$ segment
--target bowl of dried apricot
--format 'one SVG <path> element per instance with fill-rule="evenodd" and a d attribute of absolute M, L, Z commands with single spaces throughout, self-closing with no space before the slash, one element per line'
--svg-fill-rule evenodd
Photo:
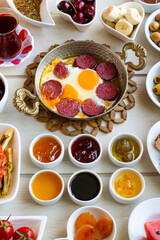
<path fill-rule="evenodd" d="M 89 239 L 102 240 L 115 240 L 117 231 L 116 223 L 111 214 L 102 208 L 94 206 L 90 206 L 90 207 L 86 206 L 86 207 L 79 208 L 79 209 L 74 212 L 73 212 L 68 221 L 67 228 L 67 238 L 62 238 L 60 239 L 73 240 L 81 240 L 81 239 L 85 240 Z"/>

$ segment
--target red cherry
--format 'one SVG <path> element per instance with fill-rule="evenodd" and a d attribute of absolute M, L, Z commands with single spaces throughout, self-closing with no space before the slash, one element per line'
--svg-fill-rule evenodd
<path fill-rule="evenodd" d="M 80 24 L 83 24 L 85 19 L 84 14 L 82 12 L 78 12 L 74 14 L 73 19 L 74 21 Z"/>
<path fill-rule="evenodd" d="M 85 10 L 84 8 L 84 13 L 85 17 L 89 18 L 93 18 L 95 14 L 95 8 L 91 5 L 86 5 Z"/>
<path fill-rule="evenodd" d="M 85 0 L 83 1 L 87 4 L 92 4 L 96 1 L 94 0 Z"/>
<path fill-rule="evenodd" d="M 74 4 L 74 6 L 77 12 L 80 12 L 78 11 L 82 12 L 84 9 L 86 5 L 85 2 L 84 2 L 80 0 L 78 1 Z"/>
<path fill-rule="evenodd" d="M 74 12 L 74 10 L 70 2 L 66 1 L 61 1 L 58 5 L 58 9 L 61 11 L 70 15 L 73 16 Z"/>

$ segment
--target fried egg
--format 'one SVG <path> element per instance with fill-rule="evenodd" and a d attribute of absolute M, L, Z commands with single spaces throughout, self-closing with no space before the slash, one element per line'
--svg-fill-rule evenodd
<path fill-rule="evenodd" d="M 97 104 L 102 105 L 108 108 L 108 106 L 106 106 L 106 101 L 103 100 L 99 98 L 96 94 L 96 88 L 99 84 L 103 82 L 103 81 L 99 76 L 95 70 L 89 69 L 81 69 L 77 67 L 73 67 L 73 65 L 67 63 L 72 63 L 73 62 L 72 58 L 70 58 L 66 60 L 60 59 L 55 59 L 51 64 L 47 66 L 42 75 L 41 79 L 40 86 L 44 83 L 50 80 L 54 80 L 59 81 L 62 85 L 63 89 L 63 93 L 56 99 L 52 100 L 48 100 L 46 99 L 42 96 L 45 103 L 50 107 L 55 110 L 56 110 L 56 106 L 59 101 L 63 98 L 71 98 L 76 100 L 80 102 L 81 105 L 85 99 L 89 98 L 93 99 Z M 61 61 L 65 63 L 66 63 L 66 68 L 68 69 L 69 75 L 64 79 L 60 79 L 54 75 L 54 71 L 53 71 L 56 64 L 60 62 Z M 83 117 L 85 116 L 81 116 L 79 117 Z M 81 115 L 83 115 L 82 112 Z"/>

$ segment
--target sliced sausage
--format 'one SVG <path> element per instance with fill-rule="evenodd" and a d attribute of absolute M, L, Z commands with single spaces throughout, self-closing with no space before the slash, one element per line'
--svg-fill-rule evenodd
<path fill-rule="evenodd" d="M 58 96 L 62 93 L 63 89 L 62 84 L 59 82 L 55 80 L 50 80 L 42 84 L 41 90 L 45 98 L 50 99 L 54 99 L 58 97 L 60 97 Z"/>
<path fill-rule="evenodd" d="M 114 65 L 112 63 L 108 62 L 102 62 L 97 66 L 96 70 L 99 76 L 104 80 L 110 80 L 114 78 L 116 74 L 116 69 Z"/>
<path fill-rule="evenodd" d="M 75 116 L 79 113 L 80 109 L 80 105 L 81 106 L 79 102 L 77 100 L 69 98 L 64 98 L 58 103 L 57 108 L 58 112 L 63 115 L 70 117 L 74 117 Z"/>
<path fill-rule="evenodd" d="M 97 104 L 96 102 L 89 98 L 85 100 L 84 101 L 82 104 L 82 111 L 88 116 L 96 116 L 103 113 L 105 109 L 105 107 Z"/>
<path fill-rule="evenodd" d="M 96 89 L 96 93 L 98 97 L 104 100 L 110 101 L 115 99 L 118 93 L 118 90 L 115 84 L 111 83 L 101 83 L 101 85 L 100 83 Z"/>
<path fill-rule="evenodd" d="M 96 64 L 96 60 L 95 59 L 92 55 L 86 54 L 82 55 L 81 55 L 76 58 L 74 64 L 75 66 L 81 68 L 81 69 L 85 69 L 90 68 L 90 69 L 94 68 L 95 64 Z"/>
<path fill-rule="evenodd" d="M 69 74 L 68 70 L 66 66 L 67 65 L 62 62 L 58 62 L 60 63 L 56 64 L 53 70 L 54 75 L 58 78 L 61 79 L 62 79 L 66 78 Z"/>

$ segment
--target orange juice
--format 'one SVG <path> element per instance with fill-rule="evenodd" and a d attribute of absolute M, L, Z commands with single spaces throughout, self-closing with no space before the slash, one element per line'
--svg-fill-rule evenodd
<path fill-rule="evenodd" d="M 42 172 L 36 176 L 32 183 L 32 191 L 35 197 L 41 200 L 51 200 L 55 198 L 59 195 L 62 190 L 63 185 L 61 180 L 59 176 L 56 174 L 52 172 L 46 171 L 47 172 Z"/>
<path fill-rule="evenodd" d="M 136 196 L 141 192 L 142 188 L 142 182 L 140 178 L 137 173 L 134 172 L 129 170 L 124 170 L 126 171 L 122 171 L 116 175 L 114 182 L 114 188 L 117 194 L 124 198 L 132 198 Z"/>

